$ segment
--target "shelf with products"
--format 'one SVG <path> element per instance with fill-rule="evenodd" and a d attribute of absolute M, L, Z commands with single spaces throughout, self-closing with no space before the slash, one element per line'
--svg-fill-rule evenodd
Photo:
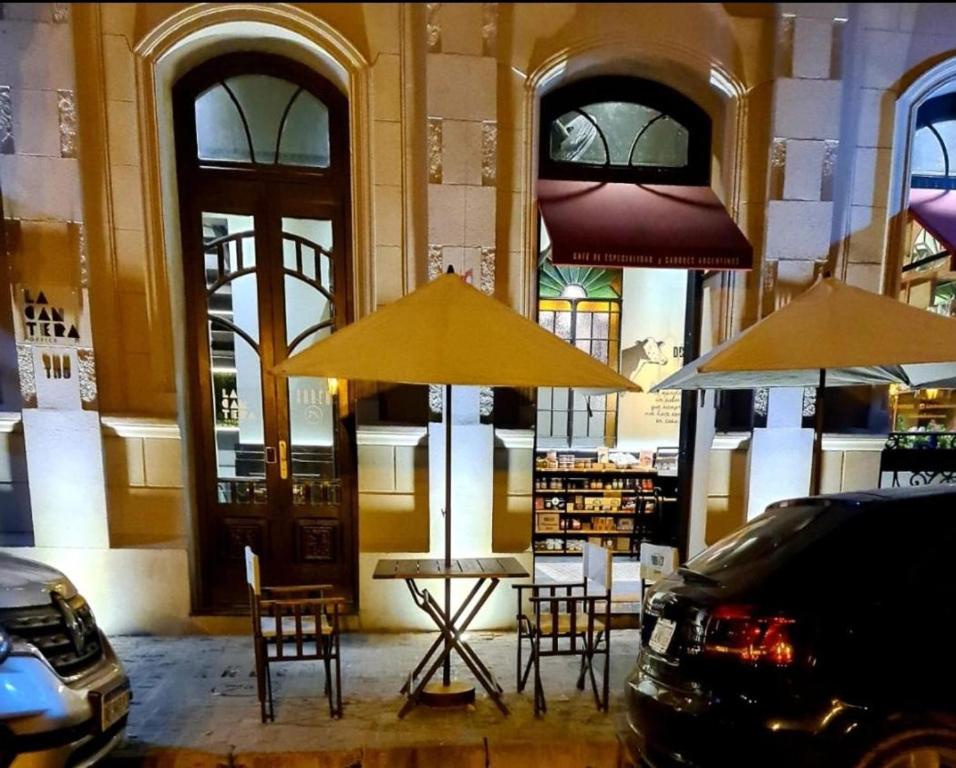
<path fill-rule="evenodd" d="M 636 555 L 643 541 L 657 542 L 665 535 L 665 521 L 673 517 L 679 486 L 676 470 L 677 449 L 663 449 L 657 453 L 644 452 L 637 456 L 615 452 L 582 449 L 571 451 L 537 451 L 532 484 L 533 512 L 533 551 L 537 554 L 579 555 L 583 543 L 590 539 L 621 555 Z"/>
<path fill-rule="evenodd" d="M 536 471 L 543 474 L 576 475 L 636 475 L 651 476 L 666 475 L 653 468 L 630 468 L 614 469 L 606 468 L 598 469 L 590 468 L 586 469 L 582 468 L 543 468 L 537 467 Z"/>
<path fill-rule="evenodd" d="M 891 401 L 893 413 L 894 431 L 937 431 L 944 430 L 951 431 L 956 430 L 956 390 L 951 390 L 936 388 L 929 388 L 921 390 L 891 390 Z"/>
<path fill-rule="evenodd" d="M 534 488 L 533 491 L 537 494 L 548 495 L 556 493 L 561 494 L 602 495 L 615 494 L 626 494 L 631 495 L 641 493 L 643 489 L 631 488 L 615 489 L 611 488 L 607 489 L 573 488 Z"/>

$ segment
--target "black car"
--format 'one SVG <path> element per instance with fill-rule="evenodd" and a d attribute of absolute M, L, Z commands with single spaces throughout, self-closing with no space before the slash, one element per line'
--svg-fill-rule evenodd
<path fill-rule="evenodd" d="M 654 768 L 728 766 L 849 766 L 868 768 L 956 766 L 956 486 L 932 486 L 823 496 L 779 502 L 736 532 L 713 545 L 647 592 L 643 606 L 641 651 L 626 685 L 627 741 L 639 763 Z"/>

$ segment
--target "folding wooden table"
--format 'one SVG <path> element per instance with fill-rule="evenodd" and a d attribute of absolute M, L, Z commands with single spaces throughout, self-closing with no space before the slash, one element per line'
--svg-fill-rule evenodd
<path fill-rule="evenodd" d="M 447 566 L 445 559 L 384 559 L 379 561 L 373 575 L 373 579 L 399 579 L 404 580 L 417 607 L 426 613 L 437 626 L 440 634 L 409 676 L 401 690 L 407 697 L 398 717 L 403 717 L 420 702 L 426 686 L 440 667 L 444 668 L 444 686 L 449 685 L 451 652 L 455 651 L 468 667 L 502 713 L 509 714 L 502 698 L 503 689 L 472 647 L 461 637 L 503 578 L 527 578 L 529 574 L 515 557 L 501 558 L 459 558 L 450 560 Z M 452 616 L 448 605 L 443 607 L 428 590 L 418 586 L 417 580 L 440 580 L 446 583 L 454 579 L 476 579 L 475 585 Z"/>

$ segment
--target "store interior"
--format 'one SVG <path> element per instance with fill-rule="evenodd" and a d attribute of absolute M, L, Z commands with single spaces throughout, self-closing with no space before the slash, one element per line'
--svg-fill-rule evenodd
<path fill-rule="evenodd" d="M 580 572 L 583 543 L 594 543 L 613 551 L 616 592 L 629 597 L 617 607 L 621 612 L 636 611 L 640 592 L 640 555 L 642 543 L 676 547 L 681 485 L 678 470 L 681 424 L 681 397 L 679 392 L 650 393 L 650 388 L 684 365 L 688 270 L 565 266 L 553 264 L 547 228 L 542 221 L 538 282 L 538 323 L 623 374 L 643 390 L 631 393 L 589 394 L 570 389 L 540 388 L 537 399 L 535 461 L 533 484 L 533 545 L 538 576 L 558 581 L 572 579 Z"/>

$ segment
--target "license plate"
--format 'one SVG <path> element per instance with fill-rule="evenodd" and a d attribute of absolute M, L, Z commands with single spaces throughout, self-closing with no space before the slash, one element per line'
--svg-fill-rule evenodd
<path fill-rule="evenodd" d="M 649 647 L 658 654 L 665 655 L 675 632 L 676 627 L 676 623 L 671 620 L 660 618 L 656 623 L 652 632 L 649 643 Z"/>
<path fill-rule="evenodd" d="M 130 687 L 124 686 L 113 690 L 103 695 L 100 701 L 100 729 L 105 732 L 128 713 L 130 704 Z"/>

